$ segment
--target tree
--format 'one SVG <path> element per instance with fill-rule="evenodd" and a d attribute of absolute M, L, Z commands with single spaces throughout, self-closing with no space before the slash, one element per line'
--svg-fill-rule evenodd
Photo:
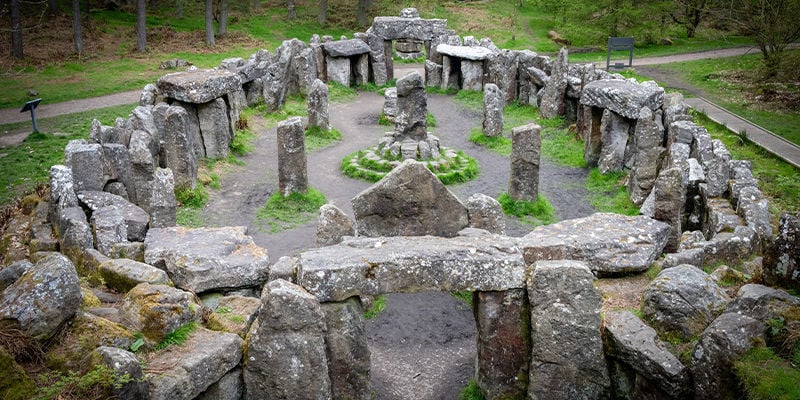
<path fill-rule="evenodd" d="M 227 33 L 228 6 L 228 0 L 219 0 L 219 11 L 218 28 L 218 32 L 219 36 L 224 37 Z"/>
<path fill-rule="evenodd" d="M 74 45 L 76 53 L 80 56 L 83 50 L 82 31 L 81 23 L 80 2 L 79 0 L 72 0 L 73 24 L 73 29 Z"/>
<path fill-rule="evenodd" d="M 752 37 L 758 45 L 764 59 L 765 73 L 767 78 L 774 77 L 779 71 L 781 62 L 788 45 L 800 39 L 800 12 L 800 1 L 794 0 L 731 0 L 729 7 L 723 10 L 725 17 L 738 26 L 744 34 Z"/>
<path fill-rule="evenodd" d="M 137 51 L 141 53 L 146 52 L 146 47 L 147 43 L 146 36 L 146 0 L 137 0 L 136 15 L 136 33 Z"/>
<path fill-rule="evenodd" d="M 358 24 L 360 26 L 366 26 L 367 22 L 367 11 L 371 4 L 371 0 L 358 0 L 358 8 L 357 12 Z"/>
<path fill-rule="evenodd" d="M 175 10 L 175 14 L 176 18 L 182 19 L 183 17 L 183 0 L 176 0 Z"/>
<path fill-rule="evenodd" d="M 319 24 L 324 26 L 327 22 L 327 14 L 328 4 L 327 0 L 320 0 L 319 4 L 319 8 L 318 19 Z"/>
<path fill-rule="evenodd" d="M 684 26 L 687 33 L 687 37 L 691 38 L 694 37 L 698 26 L 703 21 L 711 14 L 713 3 L 711 0 L 674 0 L 674 9 L 669 13 L 673 21 Z"/>
<path fill-rule="evenodd" d="M 209 46 L 215 46 L 214 30 L 213 23 L 214 18 L 213 7 L 213 0 L 205 0 L 205 32 L 206 44 Z"/>
<path fill-rule="evenodd" d="M 21 20 L 19 0 L 11 0 L 11 24 L 12 32 L 11 36 L 12 46 L 12 50 L 11 55 L 16 58 L 23 58 L 22 24 Z"/>
<path fill-rule="evenodd" d="M 256 10 L 260 7 L 259 0 L 253 0 L 253 9 Z"/>
<path fill-rule="evenodd" d="M 297 15 L 296 16 L 295 1 L 293 0 L 287 0 L 288 20 L 292 20 L 296 19 Z"/>

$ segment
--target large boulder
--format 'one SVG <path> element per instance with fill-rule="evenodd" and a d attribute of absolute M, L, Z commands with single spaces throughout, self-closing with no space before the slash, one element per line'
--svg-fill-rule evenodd
<path fill-rule="evenodd" d="M 473 228 L 483 229 L 489 232 L 501 235 L 505 235 L 505 215 L 503 212 L 501 204 L 495 199 L 482 193 L 475 193 L 467 199 L 466 206 L 468 210 L 469 218 L 469 226 Z"/>
<path fill-rule="evenodd" d="M 61 371 L 72 370 L 78 370 L 83 366 L 84 358 L 88 354 L 100 346 L 111 346 L 121 348 L 128 348 L 135 341 L 134 334 L 123 326 L 108 319 L 88 313 L 79 311 L 76 316 L 66 324 L 64 333 L 57 342 L 50 347 L 45 356 L 48 367 Z"/>
<path fill-rule="evenodd" d="M 367 238 L 346 240 L 341 244 L 307 251 L 301 254 L 297 282 L 322 301 L 342 301 L 352 296 L 380 294 L 398 292 L 417 292 L 429 290 L 473 290 L 490 291 L 524 287 L 525 265 L 515 240 L 503 236 L 486 234 L 477 236 L 461 236 L 449 239 L 431 236 Z"/>
<path fill-rule="evenodd" d="M 177 287 L 197 293 L 214 289 L 225 289 L 261 286 L 267 279 L 269 261 L 267 250 L 255 244 L 250 236 L 246 235 L 246 227 L 198 228 L 173 227 L 150 229 L 145 242 L 145 263 L 166 270 Z"/>
<path fill-rule="evenodd" d="M 349 57 L 371 52 L 369 46 L 363 41 L 359 39 L 350 39 L 348 40 L 341 40 L 324 43 L 321 45 L 325 52 L 330 57 Z"/>
<path fill-rule="evenodd" d="M 145 399 L 149 398 L 148 382 L 145 378 L 140 361 L 135 354 L 117 347 L 105 346 L 100 346 L 91 353 L 89 359 L 96 364 L 101 364 L 111 369 L 120 376 L 127 376 L 131 379 L 125 383 L 121 383 L 119 387 L 115 386 L 112 388 L 115 398 L 132 400 Z"/>
<path fill-rule="evenodd" d="M 692 265 L 681 265 L 676 267 L 663 270 L 648 286 L 644 291 L 642 309 L 644 316 L 659 332 L 673 334 L 680 338 L 687 340 L 697 336 L 723 311 L 730 300 L 725 291 L 718 286 L 709 275 Z"/>
<path fill-rule="evenodd" d="M 431 171 L 426 168 L 425 164 L 407 160 L 394 169 L 376 184 L 356 195 L 352 201 L 357 231 L 364 236 L 400 236 L 431 235 L 451 237 L 468 225 L 468 216 L 467 209 L 455 195 L 447 189 Z"/>
<path fill-rule="evenodd" d="M 662 393 L 671 398 L 680 398 L 684 395 L 686 390 L 685 386 L 688 375 L 686 368 L 673 354 L 669 352 L 654 330 L 645 324 L 630 311 L 613 311 L 605 313 L 604 336 L 606 355 L 626 366 L 628 370 L 634 374 L 634 383 L 626 394 L 634 398 L 640 398 L 643 394 L 637 391 L 649 389 L 656 393 Z M 617 387 L 624 386 L 617 383 Z"/>
<path fill-rule="evenodd" d="M 492 55 L 492 51 L 484 47 L 462 46 L 456 46 L 442 43 L 435 48 L 437 52 L 444 55 L 457 58 L 474 61 L 484 61 Z"/>
<path fill-rule="evenodd" d="M 593 271 L 604 274 L 643 271 L 649 268 L 655 259 L 661 254 L 666 242 L 669 229 L 667 225 L 644 216 L 633 217 L 607 213 L 596 213 L 588 217 L 563 221 L 558 223 L 538 227 L 521 239 L 520 245 L 523 249 L 526 263 L 531 264 L 540 260 L 557 260 L 568 259 L 585 261 Z"/>
<path fill-rule="evenodd" d="M 231 72 L 223 69 L 217 69 L 205 70 L 197 69 L 192 71 L 178 72 L 165 75 L 158 79 L 157 84 L 159 90 L 162 96 L 188 103 L 199 104 L 207 103 L 228 93 L 237 89 L 240 84 L 237 74 Z"/>
<path fill-rule="evenodd" d="M 316 233 L 316 242 L 319 247 L 332 245 L 340 243 L 345 236 L 355 236 L 355 230 L 353 221 L 339 208 L 332 204 L 326 204 L 320 207 Z"/>
<path fill-rule="evenodd" d="M 153 343 L 157 343 L 163 340 L 166 335 L 187 324 L 201 320 L 202 308 L 193 294 L 182 290 L 167 286 L 142 283 L 133 288 L 126 294 L 120 309 L 120 314 L 133 331 L 141 332 L 145 338 Z"/>
<path fill-rule="evenodd" d="M 535 264 L 528 282 L 528 294 L 531 310 L 531 357 L 528 396 L 532 399 L 600 399 L 607 397 L 610 382 L 603 350 L 600 312 L 602 300 L 599 293 L 593 284 L 594 277 L 587 264 L 579 261 L 540 261 Z"/>
<path fill-rule="evenodd" d="M 71 140 L 64 149 L 66 163 L 70 168 L 72 172 L 72 180 L 76 191 L 91 190 L 102 191 L 106 182 L 106 178 L 103 173 L 104 169 L 103 167 L 104 163 L 102 147 L 100 144 L 92 143 L 86 143 L 85 140 Z"/>
<path fill-rule="evenodd" d="M 121 217 L 124 222 L 125 234 L 125 239 L 131 241 L 143 241 L 145 237 L 150 219 L 148 213 L 139 207 L 120 196 L 105 192 L 95 191 L 82 191 L 77 193 L 78 198 L 80 202 L 92 211 L 92 216 L 94 220 L 99 220 L 109 218 L 118 219 L 117 215 Z"/>
<path fill-rule="evenodd" d="M 165 271 L 147 264 L 127 259 L 111 259 L 104 262 L 99 265 L 99 271 L 107 286 L 122 293 L 125 293 L 140 283 L 144 283 L 168 285 L 173 284 Z"/>
<path fill-rule="evenodd" d="M 72 262 L 64 256 L 58 253 L 52 253 L 39 261 L 11 285 L 0 294 L 0 319 L 10 319 L 15 321 L 26 334 L 38 340 L 46 340 L 53 336 L 64 322 L 73 317 L 83 300 L 78 275 Z"/>
<path fill-rule="evenodd" d="M 769 247 L 765 253 L 763 263 L 763 276 L 765 283 L 772 285 L 776 285 L 788 288 L 800 289 L 800 214 L 796 215 L 786 213 L 781 216 L 778 231 L 775 237 L 774 243 Z"/>
<path fill-rule="evenodd" d="M 580 100 L 581 104 L 610 110 L 628 119 L 638 119 L 641 107 L 646 107 L 653 111 L 659 109 L 663 103 L 664 89 L 653 82 L 635 83 L 629 80 L 613 79 L 602 79 L 591 82 L 584 86 Z"/>
<path fill-rule="evenodd" d="M 280 279 L 269 282 L 264 288 L 257 322 L 253 324 L 247 338 L 246 358 L 244 368 L 244 378 L 247 389 L 246 398 L 252 400 L 270 398 L 326 399 L 332 397 L 325 343 L 325 317 L 316 298 L 297 285 Z"/>

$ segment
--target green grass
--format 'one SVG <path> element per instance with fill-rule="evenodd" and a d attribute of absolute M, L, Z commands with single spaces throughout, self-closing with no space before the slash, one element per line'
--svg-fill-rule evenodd
<path fill-rule="evenodd" d="M 328 82 L 329 90 L 329 101 L 333 103 L 342 103 L 350 101 L 356 98 L 358 93 L 356 89 L 352 87 L 345 86 L 340 83 L 336 82 Z"/>
<path fill-rule="evenodd" d="M 170 346 L 182 344 L 186 342 L 194 331 L 196 331 L 198 324 L 195 322 L 191 322 L 179 327 L 165 336 L 164 339 L 153 347 L 154 351 L 162 350 Z"/>
<path fill-rule="evenodd" d="M 489 150 L 504 156 L 510 156 L 512 149 L 512 140 L 502 136 L 494 136 L 496 137 L 485 136 L 480 128 L 473 128 L 470 133 L 469 140 L 476 144 L 484 147 Z"/>
<path fill-rule="evenodd" d="M 264 117 L 268 122 L 277 123 L 292 117 L 298 116 L 303 117 L 307 117 L 307 104 L 305 98 L 298 94 L 286 98 L 286 100 L 280 109 L 274 112 L 265 114 Z"/>
<path fill-rule="evenodd" d="M 540 194 L 536 202 L 532 202 L 512 199 L 507 193 L 501 193 L 498 197 L 498 201 L 501 205 L 505 214 L 517 217 L 524 222 L 535 226 L 542 225 L 547 225 L 556 222 L 554 208 L 546 198 Z"/>
<path fill-rule="evenodd" d="M 310 153 L 328 146 L 335 142 L 343 140 L 341 132 L 332 127 L 329 131 L 325 131 L 315 126 L 313 126 L 305 131 L 305 149 L 307 153 Z"/>
<path fill-rule="evenodd" d="M 175 195 L 178 202 L 179 206 L 195 208 L 202 208 L 208 203 L 208 193 L 204 185 L 197 185 L 194 189 L 186 187 L 179 187 L 175 189 Z"/>
<path fill-rule="evenodd" d="M 659 69 L 674 73 L 703 91 L 709 100 L 742 117 L 796 144 L 800 144 L 800 111 L 779 110 L 771 106 L 761 107 L 753 101 L 753 96 L 770 93 L 775 90 L 785 90 L 796 94 L 800 89 L 795 85 L 782 86 L 759 81 L 758 74 L 762 64 L 763 57 L 756 50 L 755 54 L 728 58 L 700 60 L 660 65 Z M 796 57 L 800 56 L 800 50 L 789 51 Z M 744 82 L 754 78 L 757 83 L 753 85 Z M 747 79 L 741 80 L 742 75 Z M 744 95 L 751 92 L 750 96 Z"/>
<path fill-rule="evenodd" d="M 466 387 L 460 392 L 458 399 L 461 400 L 486 400 L 477 384 L 474 380 L 470 380 Z"/>
<path fill-rule="evenodd" d="M 463 303 L 472 310 L 473 307 L 473 292 L 469 291 L 454 291 L 450 293 L 455 299 Z"/>
<path fill-rule="evenodd" d="M 577 139 L 564 128 L 543 127 L 542 134 L 541 155 L 546 159 L 567 167 L 580 168 L 585 168 L 586 165 L 583 157 L 584 145 L 582 141 Z"/>
<path fill-rule="evenodd" d="M 177 225 L 185 227 L 194 228 L 199 228 L 205 226 L 205 221 L 203 217 L 202 210 L 198 208 L 184 207 L 179 207 L 176 212 L 176 221 Z"/>
<path fill-rule="evenodd" d="M 726 146 L 734 159 L 750 160 L 752 164 L 753 174 L 758 180 L 761 191 L 770 199 L 770 211 L 777 216 L 784 212 L 800 212 L 800 170 L 770 154 L 760 147 L 746 141 L 742 141 L 740 137 L 723 126 L 712 121 L 702 114 L 698 113 L 693 113 L 696 122 L 706 128 L 714 139 L 721 139 Z"/>
<path fill-rule="evenodd" d="M 243 156 L 250 153 L 255 149 L 253 143 L 256 137 L 256 135 L 248 128 L 246 129 L 242 129 L 236 130 L 236 133 L 230 145 L 230 149 L 234 156 Z"/>
<path fill-rule="evenodd" d="M 586 187 L 589 192 L 589 200 L 593 207 L 599 211 L 627 215 L 638 215 L 639 209 L 629 198 L 625 184 L 627 172 L 613 172 L 606 174 L 602 174 L 597 168 L 593 168 L 586 180 Z"/>
<path fill-rule="evenodd" d="M 274 233 L 293 228 L 309 221 L 315 218 L 317 210 L 328 201 L 320 191 L 310 187 L 307 193 L 292 193 L 288 196 L 284 196 L 278 192 L 274 193 L 268 200 L 265 206 L 260 209 L 257 214 L 257 221 L 261 224 L 269 227 L 268 232 Z"/>
<path fill-rule="evenodd" d="M 65 374 L 57 372 L 50 372 L 37 376 L 37 385 L 36 392 L 32 398 L 34 400 L 67 399 L 78 398 L 91 399 L 108 398 L 113 395 L 113 389 L 120 389 L 132 380 L 130 374 L 120 374 L 115 370 L 102 364 L 96 364 L 87 371 L 80 372 L 70 371 Z M 8 393 L 9 396 L 17 393 Z"/>
<path fill-rule="evenodd" d="M 385 294 L 374 297 L 372 305 L 368 310 L 364 310 L 364 319 L 370 320 L 376 318 L 379 314 L 385 310 L 387 306 L 388 299 Z"/>
<path fill-rule="evenodd" d="M 381 164 L 365 157 L 366 151 L 360 150 L 345 156 L 340 165 L 340 169 L 344 175 L 356 179 L 361 179 L 370 182 L 376 182 L 380 180 L 393 169 L 390 165 Z M 479 175 L 479 166 L 475 160 L 459 150 L 453 163 L 447 166 L 440 166 L 438 170 L 434 170 L 430 165 L 426 165 L 429 170 L 434 173 L 441 182 L 446 185 L 455 184 L 466 182 L 475 178 Z M 354 157 L 358 157 L 358 164 L 362 167 L 360 168 L 351 165 L 351 161 Z"/>
<path fill-rule="evenodd" d="M 800 385 L 796 384 L 800 381 L 800 370 L 775 354 L 772 350 L 766 347 L 753 347 L 741 359 L 734 364 L 734 370 L 746 393 L 748 399 L 756 400 L 779 399 L 800 399 Z"/>

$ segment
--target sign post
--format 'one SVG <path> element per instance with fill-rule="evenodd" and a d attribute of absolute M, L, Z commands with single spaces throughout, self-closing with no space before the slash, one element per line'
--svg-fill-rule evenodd
<path fill-rule="evenodd" d="M 33 133 L 39 133 L 38 129 L 35 114 L 35 110 L 37 106 L 38 106 L 42 99 L 40 98 L 26 102 L 22 109 L 20 110 L 21 114 L 23 112 L 30 111 L 33 127 Z"/>
<path fill-rule="evenodd" d="M 608 70 L 610 67 L 611 55 L 612 51 L 627 50 L 629 51 L 629 60 L 627 66 L 623 63 L 615 63 L 614 66 L 615 69 L 619 69 L 632 66 L 632 62 L 634 46 L 634 37 L 609 37 L 608 41 L 607 62 L 606 69 Z"/>

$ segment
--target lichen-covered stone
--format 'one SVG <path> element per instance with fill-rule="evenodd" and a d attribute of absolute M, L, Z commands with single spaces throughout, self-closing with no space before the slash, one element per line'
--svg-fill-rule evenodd
<path fill-rule="evenodd" d="M 140 283 L 145 283 L 167 285 L 173 284 L 165 271 L 147 264 L 127 259 L 112 259 L 99 264 L 99 271 L 107 286 L 122 293 L 125 293 Z"/>
<path fill-rule="evenodd" d="M 505 235 L 505 215 L 500 204 L 496 199 L 481 193 L 476 193 L 468 198 L 466 204 L 469 216 L 469 227 L 482 229 L 495 234 Z"/>
<path fill-rule="evenodd" d="M 178 72 L 165 75 L 158 79 L 157 84 L 159 90 L 162 96 L 184 102 L 196 104 L 201 104 L 209 102 L 226 94 L 236 89 L 240 84 L 237 74 L 231 72 L 223 69 L 215 69 L 205 70 L 197 69 L 192 71 Z"/>
<path fill-rule="evenodd" d="M 569 259 L 585 261 L 593 271 L 601 273 L 619 273 L 646 270 L 661 253 L 667 241 L 668 228 L 665 224 L 643 216 L 632 217 L 606 213 L 596 213 L 588 217 L 564 221 L 549 225 L 538 227 L 521 239 L 520 245 L 524 250 L 526 263 L 531 264 L 540 260 L 556 260 Z"/>
<path fill-rule="evenodd" d="M 511 199 L 532 202 L 538 201 L 540 157 L 541 151 L 541 126 L 534 124 L 527 124 L 512 129 L 512 151 L 510 157 L 510 164 L 509 185 L 508 194 Z"/>
<path fill-rule="evenodd" d="M 122 303 L 120 310 L 121 315 L 133 331 L 140 331 L 144 337 L 154 343 L 158 343 L 165 338 L 167 334 L 188 323 L 198 321 L 201 317 L 202 311 L 199 303 L 193 294 L 176 288 L 162 285 L 152 285 L 148 283 L 142 283 L 130 290 L 126 295 Z"/>
<path fill-rule="evenodd" d="M 568 53 L 566 48 L 561 48 L 556 59 L 552 62 L 552 69 L 549 80 L 544 87 L 541 100 L 539 103 L 539 109 L 540 113 L 543 118 L 553 118 L 564 114 L 564 100 L 568 83 L 567 77 L 568 71 Z"/>
<path fill-rule="evenodd" d="M 316 242 L 319 247 L 332 245 L 340 243 L 345 236 L 355 236 L 355 230 L 353 221 L 339 208 L 332 204 L 326 204 L 320 207 L 316 233 Z"/>
<path fill-rule="evenodd" d="M 279 191 L 283 196 L 287 196 L 293 193 L 306 193 L 308 189 L 307 159 L 305 151 L 305 136 L 302 119 L 299 117 L 293 117 L 279 123 L 277 129 L 278 155 L 278 175 Z"/>
<path fill-rule="evenodd" d="M 66 332 L 57 343 L 48 350 L 45 356 L 47 364 L 50 368 L 61 371 L 78 370 L 83 366 L 83 360 L 85 356 L 100 346 L 110 346 L 120 348 L 128 348 L 134 340 L 134 335 L 123 326 L 107 319 L 84 312 L 78 312 L 75 318 L 66 325 Z"/>
<path fill-rule="evenodd" d="M 504 93 L 493 82 L 485 85 L 483 89 L 484 93 L 483 102 L 483 121 L 482 126 L 484 135 L 490 137 L 496 137 L 501 135 L 503 131 L 503 109 L 505 104 Z"/>
<path fill-rule="evenodd" d="M 117 347 L 105 346 L 101 346 L 94 350 L 89 357 L 92 363 L 99 364 L 101 363 L 115 372 L 118 376 L 126 376 L 130 378 L 128 382 L 122 383 L 120 387 L 113 387 L 112 390 L 115 398 L 132 400 L 145 399 L 149 398 L 148 389 L 148 382 L 145 378 L 139 359 L 132 353 Z"/>
<path fill-rule="evenodd" d="M 326 352 L 328 360 L 328 369 L 331 382 L 331 395 L 337 399 L 360 399 L 367 400 L 371 398 L 370 381 L 370 355 L 365 328 L 364 313 L 360 300 L 355 296 L 343 302 L 330 302 L 321 304 L 321 309 L 324 314 L 327 330 L 325 336 Z"/>
<path fill-rule="evenodd" d="M 780 219 L 778 231 L 775 237 L 774 243 L 765 251 L 763 266 L 763 276 L 765 283 L 772 285 L 777 285 L 788 288 L 800 289 L 800 214 L 794 215 L 785 212 Z"/>
<path fill-rule="evenodd" d="M 628 80 L 612 79 L 602 79 L 591 82 L 584 86 L 580 101 L 581 104 L 610 110 L 626 118 L 637 119 L 642 106 L 654 111 L 661 107 L 665 90 L 653 82 L 646 84 L 635 83 Z"/>
<path fill-rule="evenodd" d="M 257 298 L 235 295 L 222 297 L 219 301 L 213 312 L 209 315 L 207 324 L 208 328 L 213 330 L 234 333 L 244 338 L 256 316 L 261 301 Z"/>
<path fill-rule="evenodd" d="M 177 287 L 197 293 L 210 290 L 261 286 L 267 279 L 269 263 L 267 250 L 255 244 L 250 236 L 246 235 L 246 227 L 204 228 L 191 228 L 179 227 L 150 229 L 145 242 L 145 263 L 166 270 Z"/>

